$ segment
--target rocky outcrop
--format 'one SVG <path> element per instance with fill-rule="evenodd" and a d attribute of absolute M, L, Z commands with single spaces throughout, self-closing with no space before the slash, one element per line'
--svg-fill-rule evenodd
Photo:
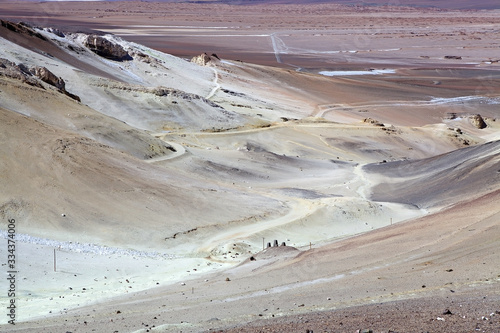
<path fill-rule="evenodd" d="M 220 58 L 215 54 L 210 55 L 210 57 L 207 53 L 203 53 L 203 54 L 196 56 L 191 59 L 191 62 L 195 63 L 201 66 L 207 66 L 207 65 L 216 61 L 220 61 Z"/>
<path fill-rule="evenodd" d="M 473 125 L 477 128 L 479 129 L 483 129 L 487 127 L 487 125 L 481 115 L 478 114 L 470 116 L 470 120 Z"/>
<path fill-rule="evenodd" d="M 150 64 L 158 61 L 155 59 L 148 55 L 141 52 L 135 52 L 133 51 L 131 56 L 138 60 L 148 64 Z"/>
<path fill-rule="evenodd" d="M 84 45 L 88 48 L 93 52 L 102 57 L 112 60 L 119 61 L 132 60 L 132 58 L 124 48 L 120 45 L 112 42 L 105 38 L 101 36 L 95 35 L 89 35 Z"/>
<path fill-rule="evenodd" d="M 136 60 L 149 64 L 151 67 L 156 68 L 162 65 L 163 61 L 139 51 L 135 50 L 136 51 L 132 50 L 129 54 Z"/>
<path fill-rule="evenodd" d="M 11 31 L 22 34 L 35 37 L 40 39 L 43 40 L 47 40 L 45 37 L 33 29 L 27 24 L 23 22 L 17 23 L 15 23 L 3 20 L 0 20 L 0 25 L 6 28 Z"/>
<path fill-rule="evenodd" d="M 46 31 L 55 35 L 59 37 L 64 38 L 65 36 L 63 32 L 56 28 L 48 27 L 50 28 L 43 29 Z"/>
<path fill-rule="evenodd" d="M 58 77 L 45 67 L 36 66 L 29 68 L 22 64 L 16 64 L 6 59 L 0 58 L 0 75 L 20 80 L 30 85 L 45 89 L 43 85 L 38 80 L 42 81 L 58 89 L 62 93 L 70 97 L 75 100 L 80 101 L 78 96 L 68 92 L 65 88 L 65 81 L 60 77 Z"/>
<path fill-rule="evenodd" d="M 30 69 L 30 73 L 34 75 L 44 82 L 49 84 L 57 88 L 62 91 L 66 91 L 65 88 L 65 84 L 64 80 L 60 77 L 58 77 L 46 68 L 45 67 L 35 66 Z"/>
<path fill-rule="evenodd" d="M 69 92 L 65 88 L 65 84 L 64 80 L 60 77 L 58 77 L 45 67 L 36 66 L 29 69 L 30 73 L 37 77 L 44 82 L 48 84 L 57 88 L 58 90 L 71 98 L 80 102 L 80 97 Z"/>
<path fill-rule="evenodd" d="M 385 127 L 383 126 L 385 125 L 377 120 L 370 118 L 366 118 L 362 120 L 364 121 L 362 122 L 366 123 L 371 124 L 375 126 Z"/>
<path fill-rule="evenodd" d="M 4 76 L 15 79 L 19 80 L 30 85 L 40 87 L 38 88 L 43 88 L 43 85 L 34 78 L 27 67 L 22 64 L 17 65 L 15 63 L 3 58 L 0 58 L 0 76 Z"/>

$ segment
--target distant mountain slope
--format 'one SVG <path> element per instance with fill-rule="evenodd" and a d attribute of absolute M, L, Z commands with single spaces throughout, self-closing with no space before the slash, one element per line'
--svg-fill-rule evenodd
<path fill-rule="evenodd" d="M 485 193 L 500 189 L 500 140 L 480 145 L 461 149 L 435 157 L 414 161 L 400 161 L 388 163 L 367 165 L 363 168 L 370 173 L 382 176 L 384 180 L 381 184 L 374 187 L 372 195 L 372 199 L 376 201 L 386 201 L 417 205 L 424 208 L 437 207 L 454 203 Z"/>

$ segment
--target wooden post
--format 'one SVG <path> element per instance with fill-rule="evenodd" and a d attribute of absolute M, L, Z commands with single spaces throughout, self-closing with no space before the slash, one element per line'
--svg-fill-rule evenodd
<path fill-rule="evenodd" d="M 54 272 L 56 272 L 56 249 L 54 248 L 53 250 L 54 254 L 53 258 L 54 260 Z"/>
<path fill-rule="evenodd" d="M 264 237 L 262 237 L 263 241 L 263 251 L 265 248 L 265 244 Z"/>
<path fill-rule="evenodd" d="M 310 241 L 310 251 L 312 248 L 312 243 Z"/>
<path fill-rule="evenodd" d="M 391 226 L 392 224 L 392 218 L 391 216 L 390 220 Z"/>

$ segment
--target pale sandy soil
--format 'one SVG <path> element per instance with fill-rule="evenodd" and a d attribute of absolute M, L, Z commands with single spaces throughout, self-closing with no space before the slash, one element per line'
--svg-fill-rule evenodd
<path fill-rule="evenodd" d="M 329 5 L 299 6 L 250 6 L 244 14 L 232 6 L 140 3 L 42 3 L 26 4 L 1 4 L 3 17 L 38 20 L 40 26 L 58 25 L 67 32 L 64 38 L 39 29 L 45 40 L 0 27 L 0 58 L 28 66 L 44 66 L 65 80 L 67 90 L 81 98 L 79 103 L 40 80 L 40 87 L 0 74 L 0 218 L 5 232 L 8 219 L 17 219 L 17 326 L 1 323 L 2 332 L 104 332 L 297 331 L 353 332 L 364 328 L 380 332 L 446 332 L 499 332 L 499 263 L 500 120 L 500 82 L 496 34 L 497 11 L 468 12 L 385 8 L 368 11 Z M 97 56 L 82 45 L 86 34 L 77 32 L 94 28 L 124 36 L 107 36 L 134 56 L 132 61 L 116 62 Z M 162 52 L 194 57 L 198 52 L 215 52 L 223 58 L 201 66 Z M 360 75 L 321 75 L 316 72 L 358 70 Z M 276 239 L 289 245 L 260 252 L 265 244 Z M 482 115 L 486 128 L 476 128 L 472 115 Z M 0 248 L 1 263 L 6 267 L 7 239 Z M 443 59 L 444 55 L 461 55 L 462 59 Z M 171 37 L 190 47 L 168 42 Z M 52 267 L 55 248 L 57 268 Z M 10 300 L 2 293 L 2 305 Z M 5 279 L 0 288 L 8 290 Z"/>

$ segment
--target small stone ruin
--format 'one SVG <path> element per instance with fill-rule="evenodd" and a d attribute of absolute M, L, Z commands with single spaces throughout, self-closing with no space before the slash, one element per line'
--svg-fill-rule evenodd
<path fill-rule="evenodd" d="M 278 240 L 274 240 L 273 244 L 272 246 L 270 242 L 267 243 L 267 248 L 276 247 L 282 246 L 286 246 L 286 243 L 284 242 L 281 243 L 281 245 L 279 245 Z"/>

